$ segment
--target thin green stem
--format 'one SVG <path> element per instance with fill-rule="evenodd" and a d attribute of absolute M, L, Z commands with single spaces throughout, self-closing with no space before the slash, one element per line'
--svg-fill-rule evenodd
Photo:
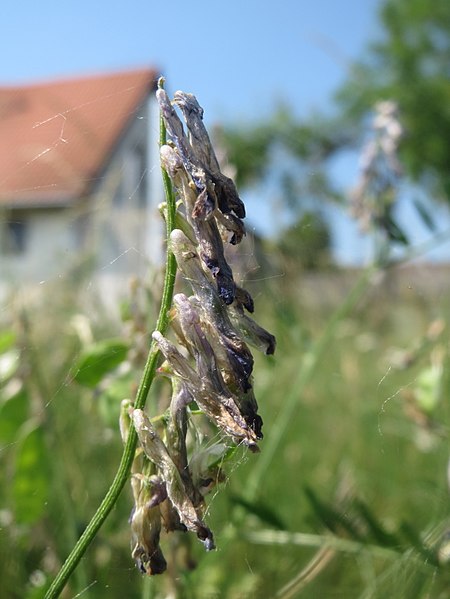
<path fill-rule="evenodd" d="M 244 537 L 252 543 L 266 545 L 294 545 L 308 547 L 319 548 L 328 547 L 338 552 L 355 553 L 359 554 L 364 551 L 368 551 L 372 556 L 388 559 L 396 559 L 402 553 L 400 549 L 379 546 L 342 538 L 329 534 L 314 534 L 293 532 L 272 530 L 262 530 L 258 531 L 252 531 L 244 533 Z"/>
<path fill-rule="evenodd" d="M 55 599 L 60 595 L 69 578 L 119 498 L 120 494 L 128 479 L 131 466 L 134 458 L 137 441 L 137 434 L 131 426 L 117 472 L 111 485 L 100 505 L 83 533 L 73 548 L 45 595 L 45 599 Z M 177 266 L 174 256 L 167 247 L 166 254 L 166 267 L 162 299 L 156 329 L 164 334 L 168 324 L 170 306 L 171 308 Z M 148 356 L 134 402 L 136 408 L 143 408 L 155 375 L 159 354 L 156 344 L 152 342 Z M 162 172 L 167 205 L 166 228 L 167 240 L 174 227 L 176 207 L 175 198 L 169 177 L 163 169 Z M 162 116 L 160 122 L 160 145 L 164 144 L 166 140 L 166 131 Z M 160 80 L 159 85 L 163 87 L 163 80 Z"/>

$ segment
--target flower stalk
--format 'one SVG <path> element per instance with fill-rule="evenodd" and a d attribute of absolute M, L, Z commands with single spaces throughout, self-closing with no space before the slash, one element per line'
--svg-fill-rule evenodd
<path fill-rule="evenodd" d="M 120 425 L 124 449 L 117 473 L 104 499 L 48 590 L 45 599 L 53 599 L 59 596 L 73 571 L 115 504 L 130 475 L 134 504 L 130 520 L 133 558 L 141 572 L 150 575 L 164 573 L 167 564 L 160 546 L 161 531 L 193 531 L 207 550 L 215 549 L 213 534 L 204 521 L 205 495 L 218 483 L 224 480 L 222 464 L 234 454 L 234 447 L 241 444 L 258 452 L 258 442 L 262 437 L 262 422 L 253 390 L 253 358 L 247 343 L 270 355 L 275 351 L 275 338 L 246 315 L 255 309 L 250 294 L 236 285 L 223 247 L 228 243 L 237 245 L 245 234 L 245 209 L 232 180 L 222 174 L 202 119 L 204 112 L 193 95 L 177 91 L 171 103 L 160 80 L 157 95 L 161 113 L 160 126 L 160 145 L 162 172 L 166 201 L 162 211 L 166 222 L 167 243 L 165 279 L 160 310 L 150 349 L 134 402 L 123 400 Z M 150 419 L 144 411 L 147 396 L 155 376 L 160 353 L 166 359 L 158 371 L 170 379 L 172 386 L 171 400 L 166 413 Z M 192 296 L 180 293 L 173 297 L 177 266 L 191 289 Z M 201 444 L 208 435 L 207 430 L 219 431 L 219 442 Z M 165 336 L 170 323 L 179 345 Z M 211 427 L 194 423 L 198 417 L 206 419 Z M 179 108 L 184 118 L 186 131 L 174 108 Z"/>
<path fill-rule="evenodd" d="M 134 461 L 137 442 L 137 434 L 134 428 L 130 428 L 116 475 L 99 507 L 48 589 L 44 599 L 56 599 L 61 593 L 69 578 L 115 505 L 129 477 L 131 467 Z M 166 267 L 161 304 L 156 326 L 156 330 L 164 333 L 168 325 L 168 316 L 171 305 L 176 274 L 176 262 L 172 253 L 168 247 L 166 254 Z M 156 344 L 152 343 L 135 399 L 135 407 L 140 408 L 144 407 L 156 370 L 159 350 Z M 166 212 L 166 230 L 168 238 L 174 226 L 176 208 L 175 198 L 169 178 L 162 168 L 162 173 L 167 207 Z M 163 119 L 160 118 L 160 143 L 164 144 L 166 140 L 166 131 Z M 163 86 L 162 78 L 158 85 Z"/>
<path fill-rule="evenodd" d="M 175 218 L 176 226 L 171 232 L 168 242 L 169 248 L 192 295 L 176 293 L 170 313 L 170 327 L 178 342 L 172 341 L 157 329 L 153 334 L 153 339 L 165 360 L 159 372 L 171 380 L 172 392 L 166 418 L 150 419 L 139 406 L 129 407 L 129 426 L 137 431 L 140 445 L 133 466 L 134 478 L 132 482 L 135 504 L 131 519 L 134 546 L 133 556 L 140 571 L 149 575 L 160 574 L 165 564 L 159 544 L 160 531 L 193 531 L 207 550 L 215 549 L 213 534 L 204 521 L 205 496 L 224 476 L 219 462 L 226 460 L 233 445 L 243 445 L 256 453 L 262 434 L 262 422 L 253 390 L 253 357 L 247 344 L 251 343 L 268 355 L 275 351 L 275 338 L 244 313 L 254 311 L 253 301 L 249 293 L 237 286 L 226 258 L 225 244 L 238 244 L 245 233 L 243 221 L 245 209 L 232 180 L 222 174 L 202 120 L 203 111 L 193 95 L 177 91 L 171 103 L 164 89 L 158 89 L 157 97 L 170 141 L 160 148 L 162 166 L 174 186 L 178 208 Z M 220 442 L 206 445 L 201 439 L 210 434 L 216 435 L 219 430 Z M 180 108 L 185 126 L 174 108 Z M 162 215 L 167 216 L 167 207 L 161 206 Z M 151 477 L 146 474 L 151 462 Z M 200 424 L 198 416 L 204 416 Z"/>

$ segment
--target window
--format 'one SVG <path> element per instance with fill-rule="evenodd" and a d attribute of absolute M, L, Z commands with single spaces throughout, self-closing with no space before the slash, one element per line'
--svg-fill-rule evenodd
<path fill-rule="evenodd" d="M 11 215 L 4 223 L 3 228 L 3 233 L 1 241 L 1 249 L 3 254 L 17 255 L 22 254 L 25 252 L 27 244 L 28 228 L 28 223 L 24 218 Z"/>

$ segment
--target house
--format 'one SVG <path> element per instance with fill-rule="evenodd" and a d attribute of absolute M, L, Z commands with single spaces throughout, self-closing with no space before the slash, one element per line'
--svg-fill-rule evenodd
<path fill-rule="evenodd" d="M 96 270 L 111 278 L 120 273 L 142 275 L 149 261 L 159 261 L 161 240 L 160 217 L 157 213 L 157 206 L 161 201 L 158 149 L 158 113 L 154 95 L 158 73 L 150 68 L 132 71 L 48 82 L 16 87 L 0 87 L 0 282 L 2 286 L 26 282 L 35 283 L 57 276 L 77 260 L 89 254 Z"/>

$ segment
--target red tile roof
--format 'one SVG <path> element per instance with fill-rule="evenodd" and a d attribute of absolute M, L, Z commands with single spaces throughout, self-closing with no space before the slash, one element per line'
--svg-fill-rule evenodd
<path fill-rule="evenodd" d="M 114 74 L 65 80 L 19 87 L 0 87 L 0 206 L 62 206 L 87 193 L 107 161 L 120 137 L 148 95 L 155 87 L 157 73 L 150 68 Z"/>

